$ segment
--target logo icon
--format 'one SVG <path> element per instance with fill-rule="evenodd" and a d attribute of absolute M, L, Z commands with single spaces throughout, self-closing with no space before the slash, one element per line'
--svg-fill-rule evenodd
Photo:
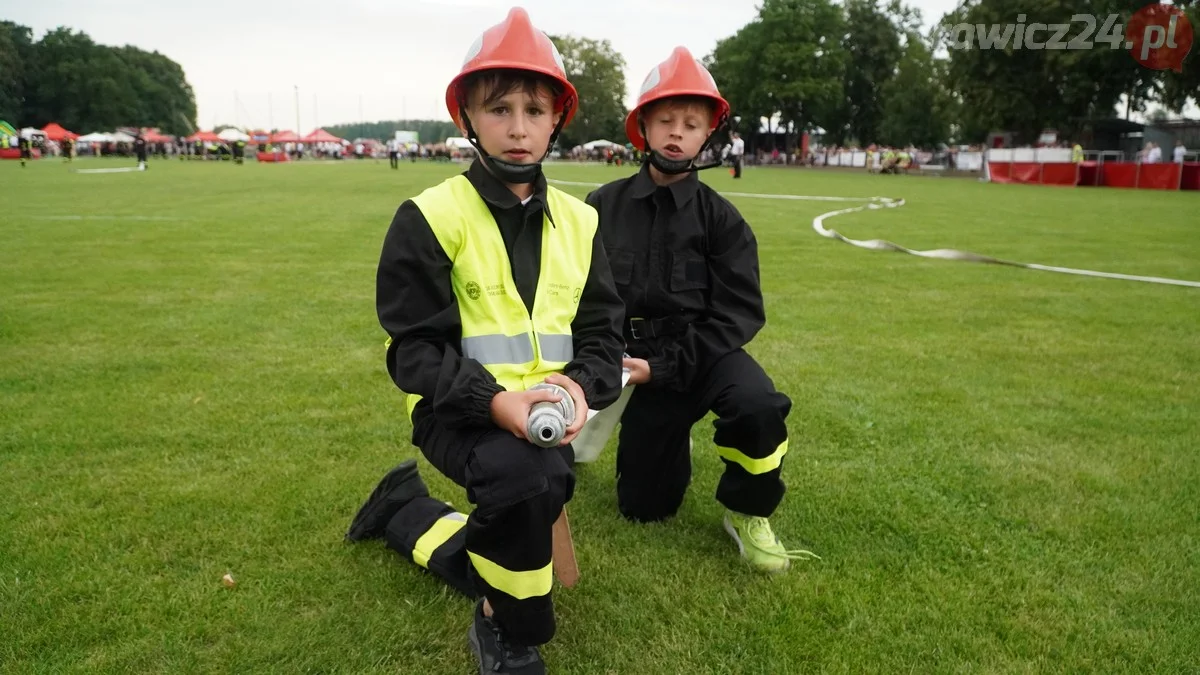
<path fill-rule="evenodd" d="M 575 287 L 573 294 L 573 301 L 577 303 L 579 302 L 581 295 L 581 287 Z"/>
<path fill-rule="evenodd" d="M 481 289 L 478 283 L 471 281 L 466 284 L 466 290 L 468 297 L 472 300 L 477 300 L 481 294 Z"/>
<path fill-rule="evenodd" d="M 1192 47 L 1194 35 L 1192 25 L 1186 14 L 1178 7 L 1156 3 L 1144 6 L 1132 15 L 1126 29 L 1126 47 L 1137 62 L 1147 68 L 1155 70 L 1172 70 L 1182 73 L 1182 63 Z"/>

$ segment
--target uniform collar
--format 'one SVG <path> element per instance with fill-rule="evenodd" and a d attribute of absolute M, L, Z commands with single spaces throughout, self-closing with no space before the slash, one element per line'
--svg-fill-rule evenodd
<path fill-rule="evenodd" d="M 699 181 L 695 171 L 691 172 L 682 179 L 668 186 L 662 187 L 658 186 L 649 175 L 650 165 L 648 162 L 643 164 L 638 174 L 635 176 L 631 193 L 632 197 L 636 199 L 645 199 L 653 196 L 657 189 L 668 190 L 672 196 L 676 208 L 681 209 L 691 201 L 698 189 Z"/>
<path fill-rule="evenodd" d="M 484 200 L 491 206 L 502 210 L 506 210 L 521 206 L 521 201 L 506 185 L 487 170 L 480 160 L 476 158 L 464 174 L 472 185 Z M 544 174 L 538 176 L 533 184 L 534 190 L 529 205 L 536 204 L 545 208 L 547 184 Z"/>

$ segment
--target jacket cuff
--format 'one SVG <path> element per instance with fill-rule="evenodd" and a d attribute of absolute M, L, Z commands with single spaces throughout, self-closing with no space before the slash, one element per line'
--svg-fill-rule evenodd
<path fill-rule="evenodd" d="M 490 411 L 491 403 L 496 394 L 505 391 L 504 387 L 495 382 L 482 383 L 477 387 L 472 389 L 468 395 L 469 405 L 466 422 L 473 426 L 484 426 L 493 424 Z"/>
<path fill-rule="evenodd" d="M 651 387 L 660 388 L 672 388 L 677 384 L 678 374 L 676 361 L 672 359 L 668 359 L 662 356 L 655 356 L 646 359 L 648 365 L 650 370 L 650 380 L 647 384 Z"/>
<path fill-rule="evenodd" d="M 595 399 L 595 382 L 593 376 L 585 369 L 578 368 L 563 372 L 564 375 L 578 384 L 583 392 L 585 400 L 588 404 L 589 408 L 593 407 L 593 403 Z"/>

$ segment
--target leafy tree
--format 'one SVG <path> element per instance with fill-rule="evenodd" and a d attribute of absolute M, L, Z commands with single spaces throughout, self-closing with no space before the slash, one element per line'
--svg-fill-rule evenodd
<path fill-rule="evenodd" d="M 195 129 L 196 109 L 193 91 L 187 82 L 182 68 L 176 63 L 158 52 L 149 53 L 132 46 L 126 46 L 115 50 L 126 66 L 134 90 L 136 102 L 134 126 L 159 127 L 166 133 L 179 134 L 189 133 Z"/>
<path fill-rule="evenodd" d="M 847 56 L 840 37 L 845 33 L 844 20 L 839 8 L 827 0 L 764 0 L 757 17 L 731 37 L 721 41 L 706 62 L 734 110 L 734 115 L 746 120 L 739 125 L 749 133 L 757 132 L 759 118 L 773 119 L 777 114 L 781 125 L 799 130 L 815 126 L 836 127 L 843 136 L 846 129 L 843 81 Z"/>
<path fill-rule="evenodd" d="M 893 17 L 904 11 L 895 0 L 890 7 L 880 7 L 881 0 L 846 0 L 845 5 L 847 31 L 844 37 L 847 59 L 844 84 L 845 94 L 845 109 L 842 113 L 849 128 L 849 135 L 865 145 L 878 140 L 880 125 L 884 117 L 883 89 L 894 79 L 904 48 Z"/>
<path fill-rule="evenodd" d="M 950 134 L 949 115 L 953 105 L 950 94 L 943 86 L 943 62 L 936 61 L 929 47 L 915 34 L 909 34 L 896 74 L 883 87 L 880 95 L 887 110 L 882 116 L 878 139 L 885 144 L 897 147 L 912 145 L 920 147 L 933 147 L 948 140 Z"/>
<path fill-rule="evenodd" d="M 82 132 L 128 126 L 158 127 L 169 133 L 186 133 L 195 128 L 196 107 L 193 93 L 180 66 L 161 54 L 145 52 L 132 46 L 116 48 L 96 44 L 84 33 L 60 27 L 45 34 L 42 39 L 28 47 L 30 57 L 23 60 L 23 100 L 19 112 L 20 123 L 39 126 L 55 120 L 68 128 Z M 24 28 L 16 27 L 0 33 L 19 36 Z M 0 59 L 4 58 L 5 38 L 0 37 Z"/>
<path fill-rule="evenodd" d="M 1055 128 L 1069 137 L 1089 119 L 1110 116 L 1123 93 L 1142 103 L 1155 97 L 1161 78 L 1137 64 L 1123 47 L 1110 48 L 1110 44 L 1124 43 L 1124 37 L 1097 25 L 1092 49 L 1055 50 L 1015 48 L 1015 33 L 1002 48 L 979 49 L 979 28 L 1013 23 L 1023 15 L 1030 21 L 1046 23 L 1070 23 L 1072 15 L 1083 12 L 1103 17 L 1113 13 L 1121 14 L 1120 24 L 1126 24 L 1131 13 L 1143 4 L 1141 0 L 1094 0 L 1083 7 L 1069 0 L 1049 0 L 1031 5 L 1027 0 L 966 0 L 942 21 L 946 43 L 949 47 L 949 79 L 962 101 L 963 127 L 977 132 L 984 129 L 1014 130 L 1021 141 L 1034 141 L 1043 128 Z M 967 34 L 960 27 L 974 26 L 976 39 L 969 49 L 955 44 Z M 1082 35 L 1083 23 L 1073 23 L 1068 39 Z M 1044 40 L 1051 36 L 1043 32 L 1037 39 Z"/>
<path fill-rule="evenodd" d="M 838 115 L 844 91 L 842 79 L 848 57 L 839 36 L 844 33 L 844 20 L 839 8 L 827 0 L 764 0 L 759 14 L 766 42 L 762 76 L 769 96 L 783 123 L 793 123 L 799 130 L 814 124 L 822 126 L 844 128 Z"/>
<path fill-rule="evenodd" d="M 776 111 L 757 70 L 762 61 L 765 46 L 762 41 L 762 22 L 754 21 L 741 28 L 735 35 L 719 41 L 713 53 L 703 60 L 717 83 L 722 95 L 730 104 L 733 116 L 746 120 L 735 125 L 742 133 L 754 133 L 758 131 L 758 121 L 763 118 L 771 118 Z"/>
<path fill-rule="evenodd" d="M 16 125 L 21 116 L 24 104 L 27 69 L 31 67 L 32 49 L 33 44 L 30 29 L 4 20 L 0 25 L 0 118 Z"/>
<path fill-rule="evenodd" d="M 1169 110 L 1178 113 L 1190 102 L 1194 105 L 1200 105 L 1200 44 L 1194 44 L 1182 65 L 1182 72 L 1167 71 L 1162 74 L 1163 83 L 1160 100 Z M 1186 12 L 1196 33 L 1200 33 L 1200 0 L 1176 0 L 1172 3 Z"/>
<path fill-rule="evenodd" d="M 617 142 L 625 140 L 624 121 L 627 111 L 624 104 L 626 85 L 624 74 L 625 61 L 608 40 L 600 40 L 571 36 L 549 36 L 562 56 L 567 76 L 577 90 L 580 100 L 578 112 L 570 125 L 563 129 L 558 142 L 559 146 L 568 149 L 589 141 L 603 138 Z"/>

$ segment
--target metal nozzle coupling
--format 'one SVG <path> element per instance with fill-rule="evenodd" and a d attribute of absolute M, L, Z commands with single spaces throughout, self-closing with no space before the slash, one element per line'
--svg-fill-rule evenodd
<path fill-rule="evenodd" d="M 559 395 L 562 399 L 557 402 L 538 402 L 532 406 L 527 423 L 527 435 L 530 441 L 539 446 L 546 448 L 557 446 L 565 435 L 566 429 L 575 419 L 576 412 L 573 399 L 566 389 L 558 385 L 545 383 L 532 386 L 530 390 L 544 389 Z"/>

